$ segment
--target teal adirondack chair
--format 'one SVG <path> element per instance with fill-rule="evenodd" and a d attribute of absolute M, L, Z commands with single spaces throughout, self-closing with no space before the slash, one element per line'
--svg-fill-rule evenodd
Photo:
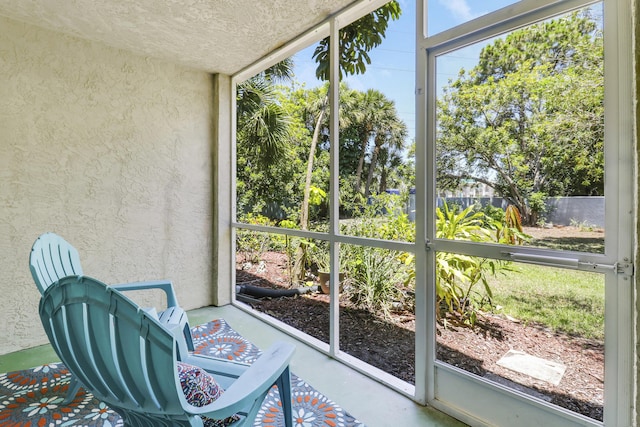
<path fill-rule="evenodd" d="M 123 417 L 125 426 L 155 427 L 160 426 L 203 426 L 203 417 L 220 421 L 236 414 L 237 420 L 231 425 L 239 427 L 252 424 L 267 394 L 273 385 L 277 385 L 287 427 L 291 427 L 293 422 L 289 363 L 294 351 L 294 345 L 277 342 L 252 364 L 248 365 L 191 354 L 179 362 L 177 355 L 181 330 L 171 331 L 117 290 L 87 276 L 68 276 L 51 285 L 45 290 L 40 302 L 39 311 L 42 323 L 53 348 L 71 373 L 78 377 L 89 391 Z M 196 406 L 189 402 L 184 394 L 177 364 L 183 362 L 205 369 L 225 391 L 220 397 L 202 406 Z"/>
<path fill-rule="evenodd" d="M 78 252 L 73 246 L 57 234 L 49 232 L 43 234 L 37 238 L 32 247 L 29 262 L 32 275 L 38 289 L 43 294 L 48 287 L 61 278 L 72 275 L 83 275 L 82 269 Z M 158 320 L 173 330 L 177 324 L 183 332 L 185 342 L 180 347 L 181 355 L 194 350 L 193 343 L 187 316 L 184 310 L 179 307 L 172 283 L 166 280 L 139 282 L 110 285 L 120 291 L 158 289 L 166 293 L 167 308 L 158 314 Z M 75 396 L 81 386 L 73 376 L 65 403 L 69 403 Z M 148 309 L 152 311 L 156 309 Z"/>

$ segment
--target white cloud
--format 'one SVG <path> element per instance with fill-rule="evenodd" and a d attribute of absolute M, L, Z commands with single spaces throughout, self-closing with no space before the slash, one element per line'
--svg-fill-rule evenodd
<path fill-rule="evenodd" d="M 473 19 L 478 16 L 472 12 L 471 9 L 466 0 L 439 0 L 439 3 L 451 12 L 455 18 L 461 22 L 465 22 Z"/>

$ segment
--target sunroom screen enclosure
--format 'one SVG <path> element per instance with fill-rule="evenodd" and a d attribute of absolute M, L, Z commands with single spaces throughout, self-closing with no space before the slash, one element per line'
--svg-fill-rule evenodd
<path fill-rule="evenodd" d="M 329 270 L 328 293 L 314 298 L 326 329 L 305 329 L 304 333 L 258 309 L 238 286 L 235 304 L 303 339 L 320 350 L 380 380 L 421 403 L 430 404 L 472 425 L 631 425 L 632 277 L 630 3 L 617 1 L 505 1 L 503 8 L 485 14 L 468 15 L 460 25 L 447 26 L 434 19 L 441 11 L 438 2 L 400 3 L 403 13 L 415 14 L 415 38 L 405 35 L 407 45 L 415 45 L 415 97 L 413 124 L 402 119 L 402 107 L 387 102 L 378 88 L 352 87 L 344 75 L 341 85 L 339 41 L 346 27 L 386 4 L 382 1 L 357 4 L 233 79 L 238 90 L 237 138 L 233 168 L 236 171 L 232 212 L 236 256 L 232 268 L 245 284 L 252 265 L 271 268 L 266 252 L 278 253 L 288 282 L 277 285 L 283 289 L 303 289 L 315 286 L 320 270 Z M 383 366 L 363 363 L 354 343 L 352 307 L 340 299 L 347 295 L 371 316 L 412 315 L 414 351 L 409 357 L 413 375 L 403 378 Z M 591 240 L 578 236 L 579 243 L 535 234 L 555 229 L 545 221 L 545 199 L 558 196 L 604 196 L 603 224 L 588 224 L 577 219 L 564 225 L 577 232 L 590 228 Z M 268 115 L 275 123 L 279 113 L 288 117 L 289 133 L 283 131 L 289 144 L 299 147 L 298 153 L 278 163 L 268 163 L 278 155 L 264 134 L 247 145 L 247 102 L 274 101 Z M 476 352 L 466 351 L 458 332 L 482 325 L 498 328 L 507 318 L 525 324 L 517 332 L 533 333 L 531 347 L 514 348 L 524 342 L 506 329 L 484 338 L 486 346 L 496 346 L 473 364 L 460 364 L 448 356 L 453 342 L 467 360 Z M 294 62 L 306 53 L 325 51 L 325 83 L 311 89 L 274 78 L 270 67 L 290 57 Z M 369 140 L 348 127 L 364 117 L 363 99 L 378 99 L 375 122 L 380 133 L 370 130 Z M 535 375 L 509 363 L 523 357 L 530 364 L 540 363 L 554 367 L 550 375 Z M 363 140 L 372 150 L 363 155 L 363 166 L 348 157 Z M 563 346 L 577 337 L 583 350 L 568 358 Z M 478 188 L 491 189 L 501 203 L 481 202 Z M 310 168 L 307 180 L 294 176 L 297 161 Z M 562 381 L 588 386 L 565 394 Z M 377 293 L 387 302 L 380 305 L 368 304 L 367 296 Z M 278 186 L 268 178 L 276 175 L 291 176 Z M 312 312 L 297 312 L 295 322 L 303 322 Z M 554 355 L 545 351 L 557 344 L 563 350 Z M 467 350 L 483 345 L 483 340 L 469 342 Z M 468 205 L 459 196 L 474 191 Z M 588 371 L 580 363 L 596 360 Z M 384 65 L 373 61 L 367 72 Z M 398 190 L 385 185 L 387 181 L 398 183 Z M 537 308 L 531 300 L 547 301 Z M 403 175 L 406 164 L 413 172 Z"/>

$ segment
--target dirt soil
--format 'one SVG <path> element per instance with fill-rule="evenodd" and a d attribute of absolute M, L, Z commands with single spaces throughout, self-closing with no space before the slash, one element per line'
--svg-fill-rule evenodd
<path fill-rule="evenodd" d="M 538 325 L 521 323 L 516 319 L 486 313 L 478 320 L 478 326 L 474 328 L 437 324 L 437 359 L 451 365 L 597 420 L 603 420 L 604 364 L 604 347 L 602 342 L 555 333 Z M 409 312 L 394 313 L 393 318 L 386 320 L 368 312 L 354 308 L 350 302 L 341 297 L 340 312 L 341 350 L 410 383 L 415 383 L 414 315 Z M 300 296 L 257 300 L 248 303 L 255 308 L 324 342 L 329 341 L 329 296 L 318 292 L 313 292 Z M 236 276 L 238 285 L 245 284 L 272 289 L 288 289 L 289 284 L 286 272 L 286 257 L 279 253 L 264 253 L 261 264 L 246 263 L 238 256 Z M 566 365 L 566 370 L 559 384 L 555 385 L 503 367 L 495 363 L 511 349 Z M 579 236 L 589 239 L 601 240 L 604 236 L 600 231 Z M 563 239 L 556 229 L 551 239 Z M 559 230 L 563 233 L 575 234 L 575 230 Z M 541 240 L 544 230 L 537 229 Z"/>

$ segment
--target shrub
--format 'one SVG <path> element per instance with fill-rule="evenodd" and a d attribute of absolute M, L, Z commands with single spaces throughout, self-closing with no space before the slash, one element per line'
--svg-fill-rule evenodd
<path fill-rule="evenodd" d="M 411 309 L 414 303 L 412 295 L 414 268 L 413 262 L 404 262 L 409 255 L 413 261 L 413 255 L 377 248 L 353 245 L 340 245 L 340 261 L 342 270 L 346 273 L 346 281 L 343 285 L 345 295 L 357 306 L 367 310 L 381 313 L 384 317 L 389 317 L 394 304 Z M 358 217 L 342 224 L 341 232 L 346 235 L 357 236 L 388 240 L 414 241 L 415 224 L 408 219 L 407 215 L 397 209 L 397 195 L 382 194 L 371 198 L 371 203 L 360 211 Z M 405 290 L 409 285 L 411 293 Z"/>
<path fill-rule="evenodd" d="M 463 323 L 472 325 L 476 323 L 478 310 L 487 305 L 491 305 L 492 293 L 487 279 L 488 275 L 495 275 L 498 270 L 506 266 L 504 262 L 448 252 L 437 252 L 436 257 L 436 284 L 437 314 L 440 319 L 444 319 L 447 313 L 454 316 Z M 436 237 L 445 239 L 466 240 L 477 242 L 493 242 L 491 229 L 484 225 L 490 221 L 483 212 L 474 212 L 472 206 L 459 212 L 451 209 L 445 204 L 442 209 L 437 208 Z M 482 284 L 482 289 L 478 291 L 478 284 Z"/>
<path fill-rule="evenodd" d="M 521 216 L 517 207 L 513 205 L 509 205 L 506 210 L 502 221 L 493 221 L 490 225 L 490 227 L 496 230 L 496 239 L 498 243 L 513 245 L 520 244 L 531 240 L 531 236 L 524 233 L 522 226 Z"/>
<path fill-rule="evenodd" d="M 236 250 L 243 254 L 244 262 L 256 263 L 260 262 L 265 251 L 269 250 L 271 245 L 271 236 L 267 233 L 257 232 L 252 230 L 238 229 L 236 233 Z M 268 218 L 259 214 L 248 213 L 239 218 L 239 222 L 243 222 L 248 224 L 265 225 L 273 225 L 273 222 Z"/>
<path fill-rule="evenodd" d="M 491 220 L 496 222 L 503 223 L 505 219 L 505 212 L 502 208 L 494 206 L 488 203 L 482 210 L 486 217 Z"/>
<path fill-rule="evenodd" d="M 534 192 L 529 195 L 527 202 L 532 215 L 531 224 L 542 225 L 546 222 L 547 205 L 546 202 L 547 198 L 547 194 L 543 192 Z"/>
<path fill-rule="evenodd" d="M 408 275 L 408 270 L 402 262 L 398 254 L 379 248 L 345 245 L 341 250 L 345 250 L 345 269 L 348 273 L 344 289 L 345 294 L 359 307 L 374 312 L 379 312 L 389 319 L 394 302 L 405 306 L 406 295 L 400 287 L 405 281 Z"/>
<path fill-rule="evenodd" d="M 483 212 L 474 212 L 473 205 L 463 210 L 452 209 L 445 203 L 443 207 L 436 210 L 436 238 L 456 240 L 465 240 L 479 242 L 483 242 L 492 241 L 490 230 L 484 226 L 488 219 Z"/>

